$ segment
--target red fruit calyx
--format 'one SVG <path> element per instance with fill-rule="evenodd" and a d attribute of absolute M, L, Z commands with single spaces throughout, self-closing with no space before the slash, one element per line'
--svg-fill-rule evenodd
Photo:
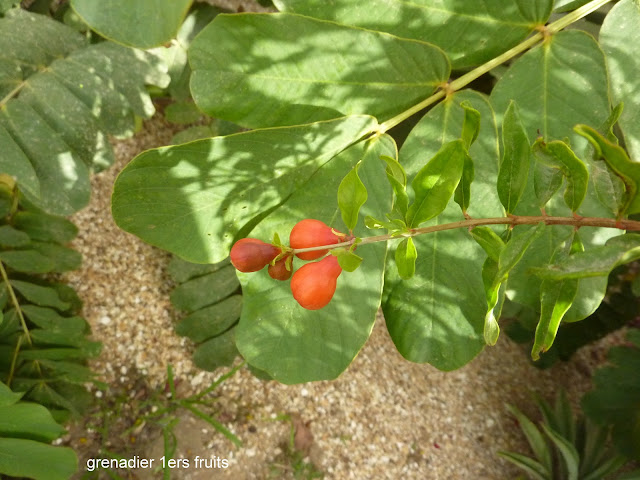
<path fill-rule="evenodd" d="M 335 292 L 337 283 L 337 279 L 342 272 L 342 268 L 339 265 L 337 257 L 331 255 L 317 262 L 305 264 L 294 273 L 291 279 L 291 289 L 294 299 L 304 308 L 310 310 L 317 310 L 322 308 L 330 302 Z"/>
<path fill-rule="evenodd" d="M 230 256 L 231 262 L 238 271 L 245 272 L 253 272 L 261 270 L 263 268 L 281 253 L 281 249 L 258 239 L 252 238 L 243 238 L 235 243 L 231 249 Z"/>
<path fill-rule="evenodd" d="M 297 223 L 293 228 L 290 234 L 290 248 L 297 249 L 308 248 L 339 243 L 346 235 L 336 231 L 321 221 L 313 219 L 304 219 Z M 296 256 L 303 260 L 313 260 L 321 257 L 328 253 L 328 249 L 297 253 Z"/>
<path fill-rule="evenodd" d="M 269 265 L 268 270 L 270 277 L 276 280 L 285 281 L 291 277 L 293 269 L 290 256 L 285 256 L 274 263 Z M 289 269 L 287 269 L 287 260 L 289 263 Z"/>

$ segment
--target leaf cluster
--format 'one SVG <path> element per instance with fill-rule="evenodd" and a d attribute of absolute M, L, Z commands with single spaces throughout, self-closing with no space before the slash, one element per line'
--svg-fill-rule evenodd
<path fill-rule="evenodd" d="M 193 264 L 174 256 L 167 269 L 174 281 L 178 284 L 171 294 L 171 302 L 176 309 L 187 313 L 175 326 L 177 335 L 186 336 L 197 344 L 193 357 L 194 364 L 205 370 L 214 371 L 219 367 L 231 365 L 238 353 L 235 343 L 235 330 L 241 313 L 243 300 L 235 270 L 228 260 L 213 264 Z"/>
<path fill-rule="evenodd" d="M 518 422 L 535 456 L 534 458 L 515 452 L 499 452 L 500 456 L 513 463 L 537 480 L 596 480 L 604 478 L 635 479 L 640 475 L 639 471 L 620 476 L 610 477 L 621 469 L 626 463 L 626 458 L 612 451 L 607 444 L 610 429 L 609 425 L 599 426 L 581 416 L 576 419 L 563 389 L 558 395 L 553 406 L 539 397 L 536 402 L 543 419 L 538 426 L 515 407 L 508 405 L 509 410 Z"/>

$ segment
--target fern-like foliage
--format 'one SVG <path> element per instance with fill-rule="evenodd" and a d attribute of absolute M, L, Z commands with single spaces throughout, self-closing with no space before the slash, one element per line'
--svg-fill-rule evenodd
<path fill-rule="evenodd" d="M 31 205 L 18 203 L 15 193 L 4 184 L 0 184 L 0 307 L 3 319 L 0 323 L 0 380 L 15 391 L 24 393 L 24 399 L 42 404 L 47 407 L 58 421 L 83 411 L 91 399 L 83 385 L 94 377 L 85 364 L 87 359 L 96 356 L 102 345 L 87 338 L 90 330 L 87 321 L 79 315 L 81 302 L 74 290 L 67 285 L 52 280 L 52 274 L 74 269 L 80 265 L 81 256 L 66 245 L 78 234 L 75 225 L 62 217 L 50 215 Z"/>
<path fill-rule="evenodd" d="M 87 204 L 90 192 L 89 171 L 104 169 L 113 162 L 113 153 L 107 135 L 124 136 L 133 134 L 136 116 L 149 118 L 155 111 L 145 87 L 146 83 L 165 87 L 170 79 L 156 58 L 142 51 L 124 47 L 111 42 L 89 43 L 88 39 L 70 27 L 47 17 L 16 8 L 6 12 L 0 23 L 0 149 L 0 171 L 16 178 L 20 189 L 29 200 L 50 213 L 65 215 L 73 213 Z"/>
<path fill-rule="evenodd" d="M 176 332 L 180 335 L 188 337 L 197 344 L 193 357 L 194 363 L 200 368 L 210 371 L 222 366 L 230 365 L 238 354 L 235 344 L 235 328 L 239 320 L 242 307 L 242 296 L 234 268 L 228 260 L 215 264 L 194 264 L 174 257 L 169 266 L 169 273 L 178 285 L 171 294 L 171 302 L 176 309 L 188 313 L 176 324 Z"/>

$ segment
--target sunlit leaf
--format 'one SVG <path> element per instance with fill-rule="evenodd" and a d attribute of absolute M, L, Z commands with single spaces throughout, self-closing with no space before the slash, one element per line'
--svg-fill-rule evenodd
<path fill-rule="evenodd" d="M 207 114 L 253 128 L 300 124 L 355 114 L 370 114 L 384 121 L 421 100 L 449 78 L 449 62 L 439 48 L 427 43 L 291 14 L 246 14 L 242 15 L 220 15 L 197 36 L 189 50 L 189 60 L 192 68 L 191 91 L 198 106 Z"/>

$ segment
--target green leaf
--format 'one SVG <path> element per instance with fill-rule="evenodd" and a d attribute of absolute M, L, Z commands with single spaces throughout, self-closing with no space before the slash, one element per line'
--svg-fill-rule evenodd
<path fill-rule="evenodd" d="M 491 99 L 497 111 L 505 111 L 512 98 L 520 108 L 520 118 L 529 138 L 535 138 L 541 134 L 544 141 L 569 138 L 569 143 L 578 157 L 588 161 L 587 168 L 591 169 L 594 164 L 587 153 L 588 142 L 573 131 L 575 124 L 602 125 L 609 116 L 608 82 L 605 60 L 599 45 L 588 34 L 576 30 L 560 32 L 554 35 L 543 44 L 532 49 L 516 60 L 498 82 L 492 92 Z M 540 280 L 529 272 L 530 268 L 546 264 L 550 260 L 556 245 L 571 233 L 571 227 L 554 226 L 533 243 L 517 266 L 511 271 L 509 281 L 509 299 L 540 311 Z M 594 278 L 580 281 L 575 301 L 565 317 L 574 321 L 582 319 L 594 312 L 604 297 L 606 288 L 606 278 Z M 582 216 L 611 217 L 611 213 L 599 201 L 594 187 L 590 183 L 585 199 L 578 212 Z M 539 204 L 531 180 L 515 212 L 518 215 L 540 215 Z M 609 238 L 617 234 L 613 229 L 584 229 L 582 239 L 586 249 L 601 245 Z M 565 216 L 572 214 L 567 207 L 554 199 L 546 208 L 547 214 Z M 580 105 L 579 109 L 565 108 L 569 105 Z"/>
<path fill-rule="evenodd" d="M 351 0 L 332 0 L 330 8 L 324 0 L 275 0 L 274 3 L 279 10 L 306 15 L 374 30 L 385 31 L 404 38 L 410 38 L 431 42 L 443 48 L 451 59 L 454 68 L 462 69 L 483 63 L 520 42 L 538 25 L 546 23 L 553 4 L 552 0 L 520 0 L 504 3 L 493 3 L 459 2 L 455 0 L 416 0 L 409 2 L 398 0 L 371 0 L 367 2 L 355 2 Z"/>
<path fill-rule="evenodd" d="M 22 398 L 23 394 L 21 393 L 15 393 L 4 383 L 0 381 L 0 407 L 4 407 L 9 406 L 15 404 Z"/>
<path fill-rule="evenodd" d="M 579 459 L 579 455 L 574 446 L 566 439 L 561 436 L 545 425 L 543 423 L 541 426 L 546 434 L 553 442 L 561 454 L 567 469 L 567 480 L 578 480 Z"/>
<path fill-rule="evenodd" d="M 180 321 L 176 326 L 176 334 L 188 337 L 195 342 L 202 342 L 208 339 L 222 334 L 236 323 L 240 316 L 242 308 L 242 295 L 234 295 L 219 302 L 196 311 L 192 313 Z"/>
<path fill-rule="evenodd" d="M 528 137 L 520 120 L 519 112 L 515 102 L 511 101 L 505 113 L 502 128 L 502 134 L 503 156 L 498 175 L 497 186 L 498 193 L 501 202 L 508 214 L 513 213 L 527 185 L 530 161 L 530 149 Z"/>
<path fill-rule="evenodd" d="M 439 215 L 446 207 L 460 180 L 468 153 L 466 151 L 462 140 L 454 140 L 443 145 L 440 149 L 416 175 L 411 183 L 412 188 L 415 192 L 414 201 L 409 207 L 407 214 L 407 222 L 410 227 L 415 227 Z"/>
<path fill-rule="evenodd" d="M 14 9 L 0 20 L 0 45 L 5 61 L 0 67 L 0 75 L 3 79 L 0 92 L 0 148 L 4 153 L 0 165 L 0 170 L 16 177 L 21 190 L 31 202 L 52 213 L 69 214 L 87 205 L 90 187 L 88 175 L 91 169 L 102 169 L 113 163 L 113 153 L 106 134 L 122 134 L 134 132 L 131 110 L 146 118 L 155 112 L 144 83 L 164 84 L 168 79 L 149 55 L 106 42 L 90 45 L 87 39 L 72 29 L 45 16 Z"/>
<path fill-rule="evenodd" d="M 172 293 L 170 298 L 173 305 L 176 309 L 192 312 L 208 305 L 214 304 L 233 293 L 238 288 L 238 284 L 235 273 L 236 271 L 232 265 L 229 265 L 213 273 L 190 280 L 178 286 Z"/>
<path fill-rule="evenodd" d="M 368 198 L 367 190 L 358 175 L 358 170 L 359 164 L 356 164 L 344 178 L 338 187 L 337 199 L 343 221 L 349 231 L 353 230 L 357 223 L 360 210 Z"/>
<path fill-rule="evenodd" d="M 363 260 L 361 266 L 353 272 L 344 272 L 338 277 L 336 290 L 332 301 L 320 310 L 305 310 L 294 300 L 288 282 L 274 282 L 265 271 L 239 275 L 243 290 L 243 311 L 236 333 L 237 346 L 241 354 L 252 366 L 265 371 L 276 380 L 286 384 L 337 378 L 353 360 L 369 336 L 380 304 L 386 249 L 385 242 L 365 246 L 357 250 Z M 391 210 L 392 191 L 384 175 L 384 165 L 379 159 L 381 155 L 395 156 L 397 146 L 389 135 L 383 135 L 353 145 L 322 167 L 280 208 L 271 213 L 267 221 L 257 227 L 252 236 L 265 239 L 272 237 L 273 231 L 288 232 L 301 218 L 315 218 L 338 230 L 343 230 L 336 202 L 335 192 L 341 180 L 356 163 L 360 162 L 359 175 L 369 192 L 374 192 L 363 206 L 363 215 L 379 217 Z M 352 234 L 363 237 L 368 230 L 360 223 Z M 300 267 L 300 261 L 294 259 L 294 268 Z"/>
<path fill-rule="evenodd" d="M 383 310 L 388 330 L 399 352 L 411 362 L 427 362 L 442 370 L 453 370 L 467 363 L 484 348 L 483 327 L 487 303 L 481 276 L 486 254 L 470 237 L 466 229 L 455 229 L 415 237 L 414 242 L 421 255 L 416 262 L 416 273 L 410 281 L 400 279 L 391 257 L 385 272 L 385 289 L 383 299 Z M 474 91 L 462 91 L 455 93 L 429 111 L 410 133 L 401 150 L 399 158 L 411 179 L 423 166 L 425 159 L 435 154 L 442 144 L 460 138 L 465 115 L 460 103 L 466 100 L 481 114 L 480 135 L 470 148 L 469 154 L 474 160 L 476 172 L 468 214 L 480 218 L 503 216 L 495 187 L 499 163 L 498 136 L 493 112 L 485 96 Z M 432 225 L 465 220 L 455 201 L 450 201 L 445 211 L 428 223 Z"/>
<path fill-rule="evenodd" d="M 41 405 L 25 402 L 21 402 L 7 406 L 0 406 L 0 437 L 13 437 L 29 439 L 44 442 L 51 442 L 63 434 L 66 431 L 54 421 L 49 411 Z"/>
<path fill-rule="evenodd" d="M 492 346 L 496 344 L 499 337 L 500 330 L 498 322 L 501 308 L 504 298 L 504 290 L 502 282 L 496 282 L 496 276 L 498 272 L 498 262 L 488 257 L 483 265 L 482 276 L 487 304 L 486 313 L 484 321 L 483 334 L 484 341 L 487 345 Z"/>
<path fill-rule="evenodd" d="M 447 58 L 440 49 L 430 44 L 292 14 L 246 14 L 242 15 L 219 15 L 196 37 L 189 50 L 189 60 L 192 68 L 191 89 L 196 104 L 207 114 L 253 128 L 300 124 L 352 114 L 369 114 L 385 120 L 403 111 L 422 100 L 449 78 L 450 69 Z"/>
<path fill-rule="evenodd" d="M 602 125 L 609 115 L 609 106 L 607 72 L 604 56 L 598 44 L 590 35 L 578 30 L 570 30 L 558 32 L 541 45 L 533 48 L 516 60 L 492 90 L 491 100 L 496 112 L 505 112 L 511 100 L 517 103 L 522 123 L 529 138 L 536 138 L 539 134 L 546 141 L 568 137 L 578 156 L 584 158 L 582 154 L 586 144 L 572 130 L 576 124 Z M 582 108 L 566 108 L 566 105 L 580 105 Z"/>
<path fill-rule="evenodd" d="M 409 199 L 406 190 L 406 186 L 407 180 L 405 171 L 396 158 L 385 156 L 381 156 L 381 159 L 387 164 L 386 173 L 388 179 L 394 191 L 395 195 L 393 211 L 398 214 L 401 218 L 405 218 L 407 212 Z"/>
<path fill-rule="evenodd" d="M 469 207 L 471 195 L 471 185 L 474 179 L 475 174 L 473 161 L 471 157 L 467 155 L 464 162 L 463 171 L 459 185 L 456 189 L 454 197 L 456 201 L 460 206 L 464 214 Z M 464 108 L 465 114 L 461 136 L 467 152 L 478 136 L 480 127 L 480 113 L 467 102 L 462 102 L 460 107 Z"/>
<path fill-rule="evenodd" d="M 204 115 L 198 109 L 193 102 L 185 101 L 180 102 L 174 102 L 167 106 L 164 111 L 166 120 L 172 123 L 179 124 L 191 124 L 196 122 Z"/>
<path fill-rule="evenodd" d="M 37 251 L 33 250 L 13 250 L 11 251 L 4 251 L 0 252 L 0 260 L 12 269 L 20 272 L 37 273 L 46 273 L 52 271 L 55 265 L 53 260 Z"/>
<path fill-rule="evenodd" d="M 183 283 L 190 279 L 220 270 L 222 268 L 230 264 L 229 258 L 215 264 L 199 264 L 188 262 L 176 256 L 174 256 L 169 263 L 167 270 L 173 280 L 178 283 Z"/>
<path fill-rule="evenodd" d="M 67 480 L 77 471 L 77 457 L 72 449 L 65 447 L 56 447 L 31 440 L 11 438 L 0 438 L 0 473 L 11 476 L 32 478 L 36 480 Z"/>
<path fill-rule="evenodd" d="M 640 364 L 640 333 L 636 330 L 630 330 L 627 335 L 628 345 L 612 347 L 609 351 L 608 358 L 610 365 L 597 369 L 593 377 L 594 389 L 583 396 L 581 404 L 586 415 L 593 420 L 600 424 L 613 424 L 612 438 L 617 450 L 629 458 L 636 460 L 640 459 L 640 411 L 637 406 L 640 402 L 640 385 L 637 374 Z"/>
<path fill-rule="evenodd" d="M 337 255 L 338 262 L 341 268 L 346 272 L 352 272 L 356 270 L 361 265 L 363 258 L 350 251 L 345 249 L 337 249 L 330 252 Z"/>
<path fill-rule="evenodd" d="M 45 307 L 50 306 L 62 311 L 67 310 L 70 306 L 70 304 L 61 300 L 57 291 L 53 288 L 40 286 L 27 282 L 14 279 L 10 281 L 11 286 L 14 288 L 29 301 L 37 305 Z"/>
<path fill-rule="evenodd" d="M 498 455 L 524 470 L 531 475 L 537 480 L 548 480 L 549 478 L 543 465 L 531 458 L 524 455 L 512 452 L 499 451 Z"/>
<path fill-rule="evenodd" d="M 356 140 L 374 129 L 377 124 L 372 117 L 354 116 L 309 125 L 261 130 L 193 142 L 189 144 L 150 150 L 141 154 L 129 163 L 117 178 L 112 199 L 112 213 L 119 227 L 138 236 L 147 242 L 177 254 L 187 260 L 203 263 L 216 263 L 226 258 L 236 235 L 258 216 L 283 202 L 307 180 L 318 168 Z"/>
<path fill-rule="evenodd" d="M 538 206 L 543 210 L 550 200 L 560 188 L 562 184 L 564 176 L 562 170 L 558 168 L 552 168 L 538 161 L 534 162 L 534 189 L 536 197 L 538 200 Z M 536 153 L 534 149 L 534 154 Z"/>
<path fill-rule="evenodd" d="M 562 319 L 571 306 L 578 289 L 578 280 L 572 279 L 559 281 L 547 280 L 542 282 L 541 289 L 541 308 L 540 319 L 536 329 L 534 343 L 531 354 L 533 360 L 536 361 L 540 358 L 540 353 L 548 350 L 552 345 L 555 338 Z M 560 245 L 553 256 L 552 261 L 557 261 L 567 257 L 569 252 L 567 247 Z M 568 241 L 566 246 L 571 246 Z"/>
<path fill-rule="evenodd" d="M 536 160 L 546 166 L 561 171 L 563 175 L 567 178 L 567 185 L 564 197 L 565 202 L 573 212 L 577 211 L 586 196 L 588 185 L 589 173 L 584 163 L 578 158 L 567 144 L 557 140 L 546 143 L 539 137 L 533 145 L 533 150 Z"/>
<path fill-rule="evenodd" d="M 182 22 L 193 0 L 137 0 L 133 2 L 126 0 L 104 0 L 98 4 L 90 0 L 71 0 L 71 5 L 75 12 L 94 30 L 105 37 L 128 46 L 143 48 L 148 48 L 163 44 L 175 37 Z"/>
<path fill-rule="evenodd" d="M 509 412 L 515 417 L 531 448 L 544 470 L 543 474 L 545 479 L 549 477 L 552 473 L 553 466 L 551 452 L 543 435 L 533 422 L 515 407 L 511 405 L 507 405 Z"/>
<path fill-rule="evenodd" d="M 467 150 L 468 150 L 475 141 L 479 133 L 481 116 L 479 111 L 472 107 L 469 102 L 465 101 L 460 106 L 464 109 L 465 113 L 461 137 Z"/>
<path fill-rule="evenodd" d="M 412 278 L 415 273 L 415 266 L 417 258 L 417 251 L 414 244 L 413 239 L 410 237 L 402 240 L 398 246 L 395 253 L 395 260 L 399 275 L 404 281 Z"/>
<path fill-rule="evenodd" d="M 148 51 L 160 58 L 163 63 L 167 65 L 171 81 L 166 90 L 173 99 L 180 101 L 192 101 L 189 85 L 192 70 L 188 64 L 187 51 L 191 43 L 197 34 L 215 18 L 222 10 L 206 3 L 195 3 L 190 9 L 188 14 L 178 32 L 176 38 L 169 43 Z M 173 142 L 177 144 L 186 142 Z"/>
<path fill-rule="evenodd" d="M 619 124 L 622 130 L 626 147 L 631 157 L 637 162 L 640 158 L 640 87 L 635 80 L 640 74 L 640 59 L 635 55 L 629 55 L 629 45 L 637 45 L 640 40 L 640 6 L 636 0 L 622 0 L 614 5 L 605 18 L 600 31 L 600 43 L 606 56 L 609 75 L 611 84 L 612 100 L 613 105 L 624 101 L 624 110 L 619 120 Z"/>
<path fill-rule="evenodd" d="M 2 225 L 0 228 L 0 246 L 7 247 L 23 247 L 27 246 L 30 242 L 29 236 L 25 233 L 15 229 L 9 225 Z"/>
<path fill-rule="evenodd" d="M 623 148 L 607 140 L 598 132 L 594 129 L 585 125 L 576 125 L 575 131 L 589 140 L 596 151 L 597 155 L 603 158 L 607 164 L 623 182 L 625 186 L 624 204 L 620 205 L 618 211 L 620 215 L 640 213 L 640 196 L 638 196 L 638 184 L 640 181 L 640 165 L 631 161 Z"/>
<path fill-rule="evenodd" d="M 469 232 L 473 238 L 483 249 L 491 259 L 497 262 L 499 259 L 500 254 L 506 243 L 489 227 L 481 226 L 479 227 L 475 227 Z"/>
<path fill-rule="evenodd" d="M 34 250 L 38 252 L 52 261 L 53 265 L 50 271 L 55 272 L 64 272 L 79 269 L 82 262 L 82 255 L 75 250 L 57 244 L 41 242 L 33 242 L 32 246 Z"/>
<path fill-rule="evenodd" d="M 576 279 L 601 276 L 606 276 L 616 267 L 640 258 L 640 234 L 625 234 L 609 239 L 604 246 L 596 247 L 572 255 L 557 264 L 541 268 L 534 268 L 530 271 L 544 280 L 555 280 Z"/>
<path fill-rule="evenodd" d="M 498 321 L 504 300 L 505 290 L 504 282 L 507 280 L 509 273 L 522 258 L 533 241 L 542 234 L 545 225 L 541 223 L 534 228 L 529 228 L 516 234 L 501 248 L 497 262 L 491 258 L 487 259 L 483 265 L 482 276 L 487 302 L 487 306 L 483 332 L 485 343 L 492 346 L 497 342 L 500 331 Z"/>
<path fill-rule="evenodd" d="M 38 212 L 24 211 L 19 211 L 13 217 L 13 226 L 27 234 L 32 240 L 65 244 L 73 240 L 76 236 L 78 232 L 78 228 L 70 221 L 63 217 Z"/>

